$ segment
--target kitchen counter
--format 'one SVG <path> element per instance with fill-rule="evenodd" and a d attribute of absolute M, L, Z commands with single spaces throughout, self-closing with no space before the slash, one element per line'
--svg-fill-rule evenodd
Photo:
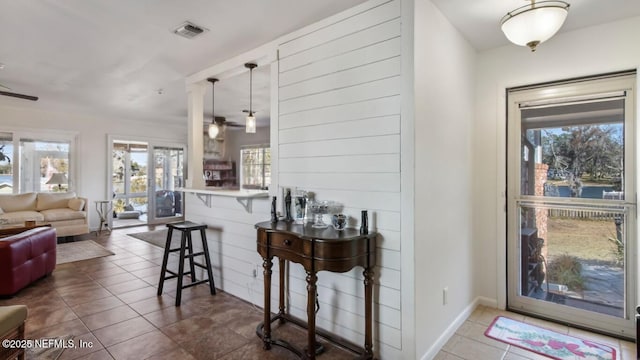
<path fill-rule="evenodd" d="M 269 197 L 269 192 L 262 190 L 228 190 L 211 187 L 206 187 L 201 189 L 191 188 L 177 188 L 176 191 L 181 191 L 187 193 L 194 193 L 206 206 L 211 207 L 212 205 L 212 197 L 216 196 L 227 197 L 233 197 L 241 204 L 248 213 L 252 213 L 252 199 L 265 199 Z"/>

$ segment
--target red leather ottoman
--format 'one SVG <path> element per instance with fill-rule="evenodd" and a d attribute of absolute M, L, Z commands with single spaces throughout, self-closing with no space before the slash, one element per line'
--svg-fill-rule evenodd
<path fill-rule="evenodd" d="M 33 282 L 44 276 L 49 274 L 54 270 L 56 263 L 56 232 L 54 228 L 48 227 L 38 227 L 21 233 L 0 239 L 0 295 L 12 295 Z"/>

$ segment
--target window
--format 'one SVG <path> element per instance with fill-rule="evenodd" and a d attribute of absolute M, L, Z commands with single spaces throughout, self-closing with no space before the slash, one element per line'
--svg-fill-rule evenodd
<path fill-rule="evenodd" d="M 253 145 L 251 146 L 247 146 L 241 149 L 241 164 L 242 174 L 241 178 L 242 184 L 242 188 L 247 189 L 260 189 L 267 190 L 271 181 L 271 160 L 270 145 Z"/>
<path fill-rule="evenodd" d="M 11 160 L 13 157 L 13 148 L 12 133 L 4 133 L 0 132 L 0 193 L 13 193 L 13 184 L 14 180 L 13 171 L 13 164 Z"/>
<path fill-rule="evenodd" d="M 68 183 L 52 183 L 49 181 L 55 173 L 59 173 L 67 175 L 69 173 L 70 151 L 71 146 L 70 141 L 54 141 L 27 139 L 21 139 L 19 143 L 20 145 L 20 186 L 21 192 L 41 192 L 64 191 L 68 189 Z"/>
<path fill-rule="evenodd" d="M 0 132 L 0 193 L 50 192 L 65 191 L 70 190 L 73 184 L 73 166 L 72 151 L 75 140 L 75 135 L 11 132 Z M 52 179 L 54 174 L 61 174 L 56 178 Z M 58 179 L 59 183 L 50 181 Z"/>

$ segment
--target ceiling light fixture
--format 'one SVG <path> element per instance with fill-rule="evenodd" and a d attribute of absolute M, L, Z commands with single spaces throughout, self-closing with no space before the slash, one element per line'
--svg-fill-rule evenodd
<path fill-rule="evenodd" d="M 207 80 L 212 83 L 212 123 L 209 125 L 208 130 L 208 134 L 209 138 L 214 139 L 218 134 L 220 130 L 216 122 L 214 103 L 214 98 L 215 100 L 214 93 L 215 83 L 219 80 L 215 78 L 208 78 Z"/>
<path fill-rule="evenodd" d="M 520 7 L 506 14 L 500 22 L 502 30 L 507 38 L 516 45 L 523 46 L 528 46 L 532 52 L 536 50 L 537 45 L 544 42 L 557 33 L 562 26 L 568 14 L 569 4 L 563 1 L 540 1 L 530 0 L 531 4 Z"/>
<path fill-rule="evenodd" d="M 250 70 L 250 102 L 249 113 L 246 119 L 246 133 L 256 133 L 256 119 L 254 114 L 252 110 L 252 70 L 258 66 L 254 63 L 246 63 L 244 66 Z"/>

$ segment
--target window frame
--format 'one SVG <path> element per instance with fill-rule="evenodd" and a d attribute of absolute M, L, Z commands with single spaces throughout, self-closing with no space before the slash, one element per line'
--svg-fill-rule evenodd
<path fill-rule="evenodd" d="M 10 134 L 12 138 L 11 142 L 13 148 L 10 155 L 12 166 L 12 194 L 16 194 L 32 192 L 44 192 L 40 190 L 28 189 L 22 189 L 22 179 L 24 176 L 21 169 L 22 163 L 21 145 L 23 141 L 44 142 L 68 142 L 69 146 L 68 171 L 66 174 L 68 182 L 66 191 L 71 192 L 77 191 L 77 179 L 79 159 L 77 150 L 78 144 L 79 133 L 75 132 L 61 131 L 53 129 L 40 129 L 36 130 L 30 129 L 22 129 L 0 128 L 0 133 Z"/>
<path fill-rule="evenodd" d="M 271 170 L 272 162 L 271 160 L 267 163 L 263 160 L 266 158 L 266 151 L 268 150 L 271 159 L 271 148 L 270 144 L 253 144 L 251 145 L 245 145 L 241 147 L 240 152 L 240 188 L 243 189 L 260 190 L 264 190 L 268 189 L 271 185 L 271 175 L 269 178 L 270 180 L 268 184 L 266 184 L 266 180 L 267 166 L 270 174 Z M 243 152 L 251 149 L 257 149 L 261 151 L 262 155 L 263 161 L 261 165 L 261 184 L 259 185 L 245 184 L 245 180 L 247 177 L 245 173 L 244 155 Z"/>

